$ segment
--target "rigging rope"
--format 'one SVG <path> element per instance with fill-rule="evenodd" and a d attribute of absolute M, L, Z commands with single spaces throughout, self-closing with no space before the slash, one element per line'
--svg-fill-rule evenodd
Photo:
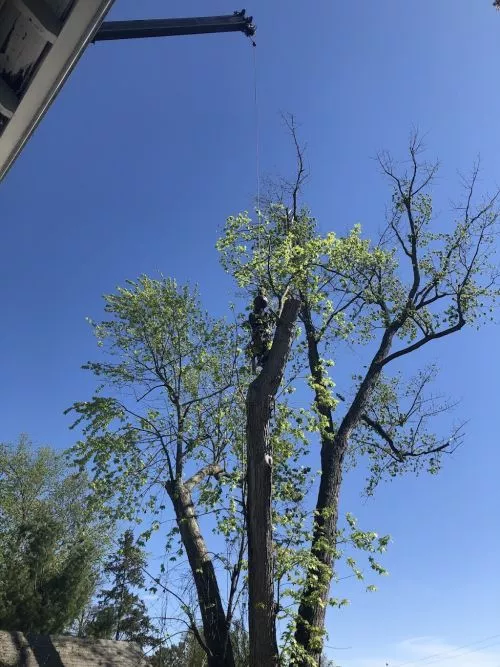
<path fill-rule="evenodd" d="M 260 120 L 259 116 L 258 93 L 257 61 L 256 52 L 256 44 L 253 40 L 252 42 L 254 77 L 254 98 L 255 120 L 256 153 L 256 175 L 257 197 L 257 209 L 260 216 Z"/>
<path fill-rule="evenodd" d="M 261 197 L 260 190 L 261 186 L 260 163 L 260 117 L 259 110 L 258 87 L 258 72 L 256 50 L 256 42 L 252 40 L 254 79 L 254 104 L 255 126 L 256 156 L 255 154 L 256 164 L 256 188 L 257 192 L 256 201 L 257 215 L 258 221 L 257 226 L 258 232 L 257 247 L 260 252 L 261 246 Z"/>

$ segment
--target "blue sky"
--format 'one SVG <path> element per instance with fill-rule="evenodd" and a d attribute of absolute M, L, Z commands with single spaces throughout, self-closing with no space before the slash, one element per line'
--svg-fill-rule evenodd
<path fill-rule="evenodd" d="M 3 232 L 0 255 L 3 322 L 0 348 L 2 424 L 1 439 L 10 440 L 24 430 L 37 442 L 63 447 L 73 442 L 63 410 L 75 400 L 87 398 L 94 385 L 79 366 L 97 355 L 85 316 L 99 317 L 102 311 L 101 294 L 142 273 L 160 272 L 200 284 L 207 307 L 222 314 L 233 288 L 218 266 L 214 242 L 226 215 L 251 207 L 255 188 L 255 121 L 252 48 L 243 36 L 236 34 L 92 45 L 1 187 Z M 466 171 L 480 152 L 483 166 L 482 187 L 492 190 L 500 181 L 500 95 L 497 81 L 500 61 L 500 18 L 488 1 L 442 0 L 362 2 L 255 0 L 247 8 L 258 25 L 257 48 L 262 174 L 290 174 L 294 157 L 278 112 L 292 111 L 300 122 L 311 174 L 305 195 L 323 230 L 345 231 L 358 220 L 370 236 L 382 225 L 389 192 L 372 157 L 382 148 L 402 156 L 412 125 L 426 131 L 429 154 L 442 160 L 437 199 L 442 217 L 448 215 L 450 200 L 458 196 L 456 170 Z M 469 420 L 466 441 L 437 478 L 402 479 L 380 488 L 375 498 L 365 503 L 354 478 L 345 485 L 342 508 L 356 513 L 362 525 L 394 536 L 385 562 L 391 576 L 378 582 L 379 592 L 369 595 L 348 581 L 342 591 L 353 605 L 330 615 L 331 638 L 328 652 L 346 667 L 394 667 L 403 663 L 492 667 L 500 666 L 498 559 L 500 549 L 498 472 L 498 328 L 493 326 L 479 332 L 463 332 L 415 358 L 413 370 L 428 361 L 438 361 L 442 369 L 439 388 L 461 399 L 461 414 Z M 226 0 L 180 2 L 116 0 L 114 18 L 230 13 L 238 7 Z M 456 647 L 481 640 L 485 641 L 457 651 Z"/>

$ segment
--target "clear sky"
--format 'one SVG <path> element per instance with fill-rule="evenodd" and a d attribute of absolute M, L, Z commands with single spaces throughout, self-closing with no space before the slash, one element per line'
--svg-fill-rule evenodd
<path fill-rule="evenodd" d="M 86 399 L 94 385 L 79 366 L 97 353 L 84 317 L 102 314 L 101 294 L 146 271 L 200 283 L 207 306 L 219 315 L 234 289 L 219 267 L 214 246 L 218 229 L 228 214 L 253 207 L 256 147 L 252 49 L 247 39 L 237 34 L 91 45 L 1 187 L 2 233 L 0 260 L 2 303 L 0 403 L 3 415 L 0 437 L 8 441 L 24 430 L 37 442 L 66 447 L 73 441 L 63 410 L 75 400 Z M 440 215 L 448 215 L 450 199 L 458 197 L 456 170 L 466 171 L 480 152 L 483 166 L 481 185 L 490 190 L 500 183 L 500 18 L 488 0 L 346 1 L 253 0 L 247 7 L 258 25 L 257 48 L 262 173 L 287 175 L 292 171 L 293 154 L 278 112 L 292 111 L 300 122 L 311 172 L 306 197 L 323 230 L 343 232 L 359 220 L 369 235 L 381 226 L 389 192 L 372 157 L 382 148 L 402 156 L 412 125 L 426 131 L 429 156 L 439 156 L 443 166 L 438 182 Z M 346 581 L 341 593 L 352 599 L 351 607 L 329 615 L 330 639 L 328 653 L 346 667 L 395 667 L 404 664 L 468 667 L 500 667 L 499 492 L 498 378 L 500 374 L 499 329 L 493 326 L 483 331 L 462 333 L 415 358 L 413 370 L 428 361 L 438 361 L 442 369 L 440 388 L 463 400 L 459 410 L 469 421 L 466 441 L 437 478 L 406 478 L 380 488 L 374 500 L 362 501 L 356 478 L 347 478 L 342 507 L 358 515 L 361 525 L 394 536 L 385 562 L 390 572 L 373 595 Z M 122 18 L 230 13 L 239 7 L 230 1 L 117 0 L 113 15 Z"/>

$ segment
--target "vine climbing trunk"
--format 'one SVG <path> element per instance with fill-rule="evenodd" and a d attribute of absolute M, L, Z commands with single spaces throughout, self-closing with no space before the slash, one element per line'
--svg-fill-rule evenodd
<path fill-rule="evenodd" d="M 221 598 L 214 566 L 199 527 L 194 508 L 191 492 L 187 485 L 179 482 L 166 484 L 166 488 L 174 507 L 181 540 L 186 551 L 190 567 L 196 587 L 203 627 L 203 637 L 207 654 L 208 667 L 234 667 L 235 663 L 228 625 Z"/>
<path fill-rule="evenodd" d="M 272 345 L 267 359 L 261 371 L 248 388 L 246 406 L 247 419 L 246 430 L 248 469 L 248 511 L 249 615 L 250 667 L 274 667 L 278 665 L 278 652 L 276 634 L 276 617 L 274 601 L 274 576 L 271 505 L 272 495 L 272 456 L 269 445 L 269 427 L 272 409 L 276 393 L 282 380 L 294 336 L 294 329 L 300 306 L 300 301 L 292 297 L 286 300 L 278 320 Z"/>
<path fill-rule="evenodd" d="M 310 568 L 302 594 L 298 612 L 295 638 L 299 651 L 292 664 L 296 667 L 309 667 L 313 664 L 319 665 L 322 653 L 326 610 L 330 594 L 330 587 L 336 555 L 336 545 L 339 499 L 342 477 L 343 460 L 347 450 L 351 433 L 356 428 L 368 404 L 374 386 L 381 372 L 384 359 L 391 348 L 394 332 L 391 328 L 387 330 L 349 409 L 335 431 L 331 404 L 325 391 L 325 377 L 320 360 L 316 332 L 309 309 L 304 305 L 300 317 L 304 325 L 308 347 L 308 361 L 315 388 L 315 407 L 321 421 L 321 477 L 314 517 L 314 524 L 311 552 L 314 557 L 314 565 Z"/>

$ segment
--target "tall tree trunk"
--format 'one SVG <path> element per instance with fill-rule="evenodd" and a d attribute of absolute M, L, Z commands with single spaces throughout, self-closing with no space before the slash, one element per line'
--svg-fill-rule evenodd
<path fill-rule="evenodd" d="M 342 478 L 342 466 L 351 433 L 358 424 L 368 404 L 371 393 L 382 369 L 382 362 L 391 348 L 394 332 L 391 328 L 387 330 L 350 407 L 335 433 L 332 409 L 322 389 L 325 378 L 320 361 L 316 332 L 308 306 L 303 306 L 300 316 L 305 328 L 308 347 L 308 360 L 311 374 L 318 389 L 315 390 L 315 406 L 324 424 L 320 430 L 321 446 L 321 477 L 316 506 L 311 552 L 315 558 L 315 565 L 309 570 L 299 606 L 295 639 L 301 650 L 302 656 L 296 658 L 294 664 L 298 667 L 310 667 L 312 659 L 319 666 L 322 652 L 326 611 L 330 594 L 330 588 L 335 557 L 339 501 Z"/>
<path fill-rule="evenodd" d="M 196 586 L 203 626 L 204 641 L 208 650 L 208 667 L 234 667 L 235 663 L 228 625 L 224 610 L 214 567 L 201 532 L 196 516 L 190 489 L 182 483 L 167 483 L 166 487 L 175 509 L 176 519 L 182 542 L 187 554 L 194 581 Z"/>
<path fill-rule="evenodd" d="M 272 455 L 269 444 L 269 423 L 276 393 L 281 382 L 291 347 L 300 304 L 299 299 L 289 298 L 285 303 L 277 325 L 273 342 L 268 358 L 261 372 L 249 386 L 246 405 L 247 413 L 246 437 L 247 441 L 248 473 L 248 529 L 249 589 L 249 619 L 250 667 L 273 667 L 278 665 L 278 651 L 276 635 L 274 596 L 274 571 L 271 511 L 272 489 Z"/>
<path fill-rule="evenodd" d="M 295 640 L 306 654 L 319 662 L 322 652 L 324 626 L 334 558 L 336 529 L 337 531 L 339 497 L 342 478 L 342 465 L 345 452 L 345 443 L 338 442 L 335 436 L 332 409 L 322 390 L 325 378 L 321 364 L 315 329 L 308 306 L 304 304 L 301 311 L 301 319 L 304 325 L 308 348 L 308 363 L 315 387 L 314 403 L 322 424 L 320 431 L 321 449 L 321 475 L 315 513 L 313 538 L 311 548 L 317 564 L 309 571 L 299 607 Z M 302 664 L 298 659 L 297 664 Z"/>
<path fill-rule="evenodd" d="M 330 593 L 330 585 L 333 574 L 333 564 L 335 559 L 336 537 L 340 489 L 342 481 L 342 464 L 348 441 L 335 438 L 333 442 L 329 440 L 322 442 L 321 453 L 321 477 L 316 506 L 311 551 L 315 558 L 316 563 L 309 571 L 299 607 L 295 638 L 300 647 L 319 664 L 322 652 L 326 610 Z M 310 662 L 306 660 L 296 662 L 303 667 L 310 667 Z"/>

